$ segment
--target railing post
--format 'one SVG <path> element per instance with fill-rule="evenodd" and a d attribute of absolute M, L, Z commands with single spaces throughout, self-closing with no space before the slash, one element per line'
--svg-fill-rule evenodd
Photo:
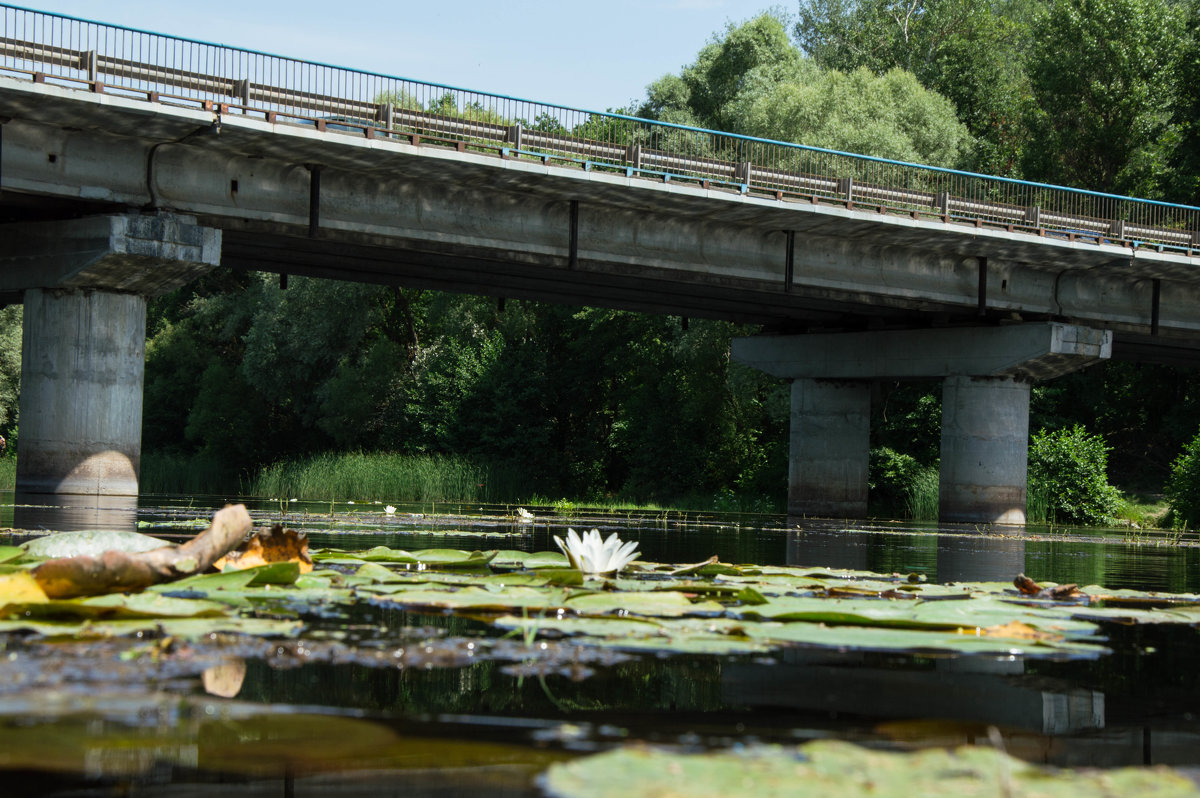
<path fill-rule="evenodd" d="M 96 50 L 86 52 L 82 55 L 80 68 L 86 71 L 88 81 L 95 82 L 98 77 L 98 63 Z"/>
<path fill-rule="evenodd" d="M 1110 224 L 1109 233 L 1110 237 L 1117 240 L 1125 240 L 1125 225 L 1126 223 L 1124 219 L 1118 219 L 1112 221 Z"/>
<path fill-rule="evenodd" d="M 853 178 L 843 178 L 837 180 L 837 190 L 839 194 L 844 194 L 847 205 L 853 204 L 854 199 L 853 194 L 854 183 Z"/>
<path fill-rule="evenodd" d="M 944 191 L 937 194 L 936 202 L 939 214 L 944 222 L 948 222 L 950 213 L 950 193 Z"/>
<path fill-rule="evenodd" d="M 642 164 L 641 151 L 641 144 L 632 144 L 627 147 L 625 160 L 627 165 L 635 169 L 641 169 Z"/>
<path fill-rule="evenodd" d="M 1025 215 L 1025 219 L 1032 228 L 1041 229 L 1041 210 L 1040 206 L 1030 206 L 1026 208 Z"/>
<path fill-rule="evenodd" d="M 506 141 L 511 144 L 513 149 L 518 151 L 522 149 L 522 137 L 523 129 L 521 123 L 516 123 L 508 128 L 506 136 Z"/>
<path fill-rule="evenodd" d="M 736 164 L 734 172 L 735 181 L 748 187 L 751 181 L 751 173 L 752 165 L 750 161 L 744 161 Z"/>
<path fill-rule="evenodd" d="M 1194 231 L 1191 235 L 1191 247 L 1194 249 L 1200 249 L 1200 231 Z"/>

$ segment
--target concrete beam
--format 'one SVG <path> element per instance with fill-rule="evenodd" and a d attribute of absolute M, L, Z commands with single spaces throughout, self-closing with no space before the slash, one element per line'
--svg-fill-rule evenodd
<path fill-rule="evenodd" d="M 961 375 L 1045 379 L 1065 374 L 1112 355 L 1112 332 L 1059 323 L 1044 323 L 1004 326 L 822 334 L 742 337 L 732 340 L 733 359 L 775 376 L 794 379 L 925 379 Z"/>
<path fill-rule="evenodd" d="M 230 257 L 226 265 L 292 273 L 339 274 L 359 280 L 333 247 L 315 251 L 306 248 L 312 183 L 305 164 L 321 164 L 319 237 L 343 246 L 372 238 L 369 248 L 392 257 L 377 276 L 402 284 L 445 278 L 435 263 L 404 269 L 430 250 L 470 266 L 454 277 L 461 290 L 513 295 L 503 283 L 509 264 L 565 301 L 770 324 L 825 324 L 826 316 L 916 319 L 930 314 L 966 321 L 976 318 L 983 295 L 987 315 L 1030 319 L 1054 318 L 1146 337 L 1150 347 L 1200 337 L 1200 277 L 1196 257 L 1178 252 L 1090 243 L 807 202 L 787 202 L 675 180 L 667 182 L 436 146 L 413 146 L 405 140 L 363 136 L 228 114 L 214 135 L 214 113 L 0 77 L 0 116 L 8 117 L 0 159 L 5 195 L 30 194 L 67 204 L 102 202 L 135 207 L 159 205 L 199 216 L 206 223 L 255 237 L 274 232 L 282 243 L 270 261 Z M 702 286 L 737 302 L 691 302 L 687 286 Z M 616 297 L 597 292 L 598 280 L 619 281 L 629 289 Z M 577 235 L 572 237 L 569 208 L 578 202 Z M 982 282 L 977 260 L 989 260 Z M 577 268 L 570 269 L 573 238 Z"/>
<path fill-rule="evenodd" d="M 198 225 L 193 217 L 170 214 L 120 214 L 88 217 L 73 220 L 7 224 L 0 233 L 0 291 L 18 291 L 33 288 L 75 290 L 100 290 L 154 297 L 186 284 L 219 263 L 222 231 Z"/>

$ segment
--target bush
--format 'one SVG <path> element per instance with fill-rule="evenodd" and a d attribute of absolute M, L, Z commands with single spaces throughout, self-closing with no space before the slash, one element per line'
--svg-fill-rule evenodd
<path fill-rule="evenodd" d="M 1168 504 L 1170 524 L 1175 527 L 1194 526 L 1200 522 L 1200 433 L 1184 448 L 1171 465 L 1171 472 L 1164 490 Z"/>
<path fill-rule="evenodd" d="M 1036 496 L 1039 504 L 1044 502 L 1046 521 L 1090 525 L 1104 525 L 1113 523 L 1119 504 L 1119 492 L 1107 482 L 1107 458 L 1109 450 L 1101 436 L 1089 434 L 1080 424 L 1071 428 L 1054 431 L 1041 430 L 1033 436 L 1029 451 L 1029 496 Z"/>
<path fill-rule="evenodd" d="M 871 449 L 869 465 L 869 496 L 872 514 L 896 516 L 901 515 L 917 520 L 932 520 L 937 518 L 938 483 L 938 471 L 936 467 L 923 466 L 912 456 L 898 452 L 888 447 Z"/>

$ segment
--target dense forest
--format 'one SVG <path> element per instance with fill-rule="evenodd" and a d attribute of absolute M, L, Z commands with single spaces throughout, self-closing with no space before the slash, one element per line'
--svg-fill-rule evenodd
<path fill-rule="evenodd" d="M 219 271 L 151 304 L 147 333 L 144 444 L 147 453 L 238 475 L 251 474 L 271 463 L 331 451 L 452 454 L 519 472 L 524 495 L 668 502 L 737 500 L 738 506 L 780 507 L 786 490 L 788 387 L 729 361 L 729 338 L 755 331 L 727 323 L 296 278 L 283 290 L 276 275 Z M 644 101 L 622 113 L 829 148 L 1187 204 L 1200 204 L 1200 0 L 801 0 L 798 6 L 730 25 L 701 46 L 693 62 L 649 84 Z M 1109 478 L 1124 487 L 1159 491 L 1180 449 L 1198 432 L 1200 381 L 1192 371 L 1145 364 L 1110 363 L 1035 387 L 1031 431 L 1084 428 L 1110 447 Z M 940 391 L 925 385 L 881 385 L 874 403 L 873 445 L 928 468 L 938 460 Z M 0 431 L 15 440 L 20 308 L 0 314 Z"/>

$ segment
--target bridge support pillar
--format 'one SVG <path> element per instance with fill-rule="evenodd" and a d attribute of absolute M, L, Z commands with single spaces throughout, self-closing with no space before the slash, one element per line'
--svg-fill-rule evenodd
<path fill-rule="evenodd" d="M 802 378 L 792 381 L 791 417 L 789 451 L 788 509 L 789 515 L 852 518 L 865 518 L 867 514 L 867 499 L 870 419 L 870 383 L 861 381 L 828 381 Z"/>
<path fill-rule="evenodd" d="M 734 359 L 793 382 L 792 393 L 788 513 L 852 518 L 866 515 L 870 380 L 944 379 L 939 516 L 945 522 L 1024 524 L 1026 510 L 1028 415 L 1031 382 L 1071 372 L 1111 355 L 1112 335 L 1107 331 L 1054 323 L 1009 326 L 752 337 L 733 340 Z"/>
<path fill-rule="evenodd" d="M 25 292 L 20 405 L 20 433 L 17 481 L 19 491 L 34 494 L 137 495 L 141 435 L 146 299 L 140 295 L 77 291 L 61 292 L 32 289 Z"/>
<path fill-rule="evenodd" d="M 17 490 L 25 502 L 57 503 L 64 497 L 135 497 L 138 492 L 142 414 L 146 299 L 178 287 L 217 264 L 220 252 L 221 231 L 197 225 L 192 218 L 169 214 L 122 214 L 69 220 L 5 225 L 0 233 L 0 292 L 22 294 L 24 306 Z"/>
<path fill-rule="evenodd" d="M 941 445 L 939 488 L 939 519 L 946 522 L 989 523 L 1024 525 L 1026 517 L 1028 418 L 1031 386 L 1029 382 L 1006 377 L 949 376 L 943 382 Z"/>

